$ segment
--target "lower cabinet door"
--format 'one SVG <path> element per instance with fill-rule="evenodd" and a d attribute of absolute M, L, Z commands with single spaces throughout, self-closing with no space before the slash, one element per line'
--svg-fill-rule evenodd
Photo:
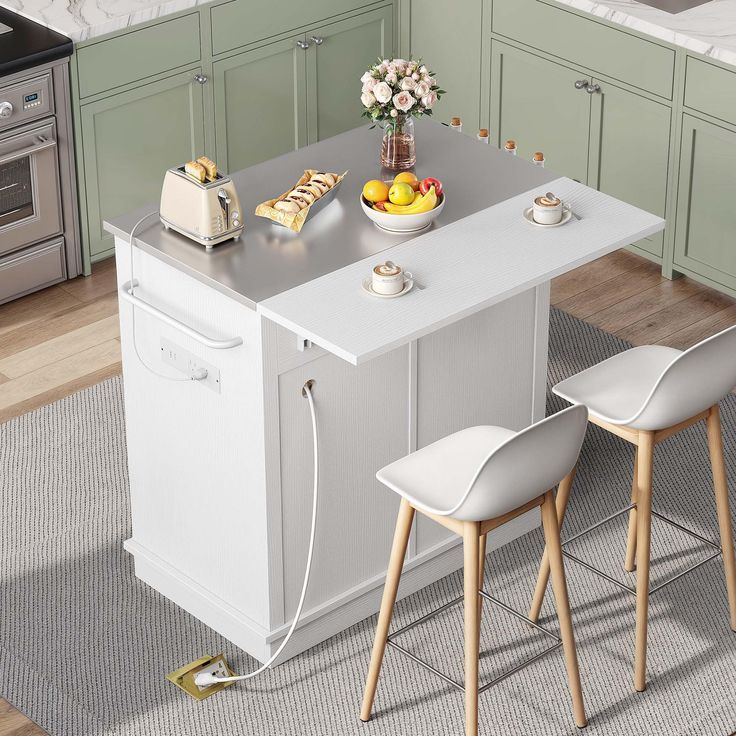
<path fill-rule="evenodd" d="M 667 191 L 671 112 L 668 106 L 604 81 L 593 79 L 595 91 L 591 96 L 593 108 L 591 115 L 589 185 L 621 200 L 660 216 L 665 217 Z M 661 258 L 663 254 L 664 233 L 639 241 L 636 245 L 654 256 Z"/>
<path fill-rule="evenodd" d="M 378 59 L 392 56 L 392 26 L 393 10 L 391 5 L 319 27 L 307 32 L 306 39 L 309 44 L 307 73 L 309 142 L 316 142 L 361 125 L 368 121 L 362 117 L 363 106 L 360 101 L 360 78 L 370 64 Z"/>
<path fill-rule="evenodd" d="M 220 166 L 230 173 L 278 156 L 306 144 L 306 119 L 305 36 L 299 35 L 213 63 L 215 110 L 215 129 L 217 160 Z"/>
<path fill-rule="evenodd" d="M 685 114 L 683 120 L 674 259 L 675 266 L 736 290 L 736 248 L 733 243 L 736 230 L 736 209 L 733 204 L 736 193 L 736 132 Z"/>
<path fill-rule="evenodd" d="M 508 138 L 516 141 L 518 155 L 529 160 L 535 151 L 543 151 L 546 161 L 546 167 L 558 174 L 586 183 L 588 164 L 588 149 L 591 97 L 585 90 L 576 88 L 575 82 L 586 79 L 583 74 L 571 68 L 494 40 L 492 46 L 491 117 L 491 138 L 502 145 Z"/>
<path fill-rule="evenodd" d="M 81 112 L 88 237 L 92 261 L 113 254 L 113 237 L 103 230 L 102 223 L 151 202 L 158 202 L 165 170 L 204 153 L 204 123 L 202 86 L 194 80 L 200 69 L 192 70 L 84 105 Z"/>

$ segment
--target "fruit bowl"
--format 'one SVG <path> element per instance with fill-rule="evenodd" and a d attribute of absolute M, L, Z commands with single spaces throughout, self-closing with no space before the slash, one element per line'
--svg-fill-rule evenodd
<path fill-rule="evenodd" d="M 392 214 L 374 209 L 364 197 L 360 194 L 360 204 L 366 216 L 380 228 L 387 231 L 397 233 L 408 233 L 420 231 L 429 227 L 443 209 L 445 202 L 445 196 L 444 191 L 438 198 L 437 203 L 433 209 L 426 212 L 415 214 Z"/>

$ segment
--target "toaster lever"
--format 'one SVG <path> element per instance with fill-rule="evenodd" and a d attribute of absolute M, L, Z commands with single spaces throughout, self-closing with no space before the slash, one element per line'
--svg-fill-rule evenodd
<path fill-rule="evenodd" d="M 232 201 L 225 189 L 220 189 L 218 192 L 218 199 L 221 207 L 224 213 L 225 219 L 225 227 L 228 228 L 230 220 L 229 213 L 229 207 Z"/>

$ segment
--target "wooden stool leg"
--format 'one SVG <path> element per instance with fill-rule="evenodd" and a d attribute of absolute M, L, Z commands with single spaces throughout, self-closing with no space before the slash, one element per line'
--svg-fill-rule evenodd
<path fill-rule="evenodd" d="M 465 678 L 466 736 L 478 736 L 478 681 L 479 637 L 479 608 L 478 603 L 480 536 L 480 525 L 476 522 L 465 522 L 463 538 L 464 546 L 464 606 L 465 628 Z"/>
<path fill-rule="evenodd" d="M 636 547 L 637 529 L 636 525 L 637 517 L 637 511 L 634 507 L 629 513 L 627 546 L 624 569 L 629 572 L 633 572 L 636 566 Z M 636 504 L 638 500 L 638 463 L 639 451 L 637 446 L 635 454 L 631 494 L 631 503 Z"/>
<path fill-rule="evenodd" d="M 538 620 L 545 594 L 550 574 L 550 566 L 548 556 L 548 551 L 545 547 L 539 570 L 538 577 L 528 618 L 536 623 Z M 560 482 L 557 493 L 556 500 L 556 514 L 560 528 L 564 519 L 572 485 L 577 467 L 573 467 L 572 471 Z"/>
<path fill-rule="evenodd" d="M 564 570 L 558 518 L 554 502 L 553 493 L 550 491 L 545 494 L 545 500 L 541 507 L 543 524 L 555 599 L 569 682 L 573 703 L 574 720 L 577 726 L 583 729 L 587 724 L 583 699 L 567 589 Z"/>
<path fill-rule="evenodd" d="M 415 511 L 408 501 L 402 498 L 397 520 L 389 564 L 375 636 L 371 659 L 365 687 L 364 696 L 360 715 L 360 719 L 367 722 L 370 718 L 380 671 L 385 651 L 388 634 L 404 562 L 405 555 Z"/>
<path fill-rule="evenodd" d="M 641 692 L 646 689 L 646 660 L 648 617 L 650 549 L 651 529 L 652 481 L 654 438 L 654 433 L 647 431 L 639 431 L 637 481 L 638 489 L 637 512 L 637 534 L 636 631 L 634 684 L 637 691 Z"/>
<path fill-rule="evenodd" d="M 483 589 L 484 581 L 485 563 L 487 543 L 487 534 L 480 535 L 479 546 L 479 572 L 478 583 L 479 591 Z M 483 597 L 478 594 L 478 623 L 480 629 L 482 615 L 483 603 Z"/>
<path fill-rule="evenodd" d="M 736 562 L 734 554 L 733 533 L 728 493 L 727 477 L 723 453 L 723 445 L 719 405 L 712 407 L 707 419 L 708 442 L 711 461 L 717 508 L 724 567 L 730 612 L 730 628 L 736 632 Z"/>

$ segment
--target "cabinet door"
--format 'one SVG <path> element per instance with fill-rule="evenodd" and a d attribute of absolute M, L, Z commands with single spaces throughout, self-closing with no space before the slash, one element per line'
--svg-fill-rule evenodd
<path fill-rule="evenodd" d="M 147 204 L 158 201 L 165 170 L 204 153 L 203 95 L 201 86 L 193 78 L 200 70 L 195 69 L 82 106 L 81 116 L 89 246 L 93 261 L 113 252 L 113 237 L 102 229 L 103 220 L 111 219 Z"/>
<path fill-rule="evenodd" d="M 305 44 L 305 36 L 299 35 L 213 63 L 215 111 L 215 126 L 217 161 L 227 172 L 234 172 L 293 150 L 306 143 L 306 105 L 305 50 L 298 45 Z"/>
<path fill-rule="evenodd" d="M 733 204 L 736 193 L 736 132 L 721 127 L 685 114 L 683 121 L 674 260 L 675 265 L 736 290 L 736 249 L 733 244 L 736 231 L 736 209 Z"/>
<path fill-rule="evenodd" d="M 604 81 L 593 80 L 601 89 L 592 95 L 592 105 L 588 183 L 601 191 L 664 218 L 667 192 L 671 113 L 667 106 Z M 663 254 L 664 233 L 639 241 L 636 245 L 651 254 L 661 258 Z"/>
<path fill-rule="evenodd" d="M 587 182 L 589 125 L 590 121 L 591 97 L 584 89 L 576 89 L 575 81 L 585 79 L 584 75 L 574 69 L 545 59 L 525 51 L 494 41 L 492 45 L 491 138 L 500 144 L 509 139 L 516 140 L 518 154 L 528 160 L 535 151 L 544 151 L 546 166 L 556 173 L 572 178 L 583 183 Z"/>
<path fill-rule="evenodd" d="M 365 123 L 367 119 L 360 117 L 363 109 L 360 99 L 360 78 L 370 64 L 375 62 L 378 57 L 385 58 L 392 55 L 392 7 L 388 6 L 335 23 L 319 27 L 307 32 L 307 41 L 311 44 L 308 53 L 308 75 L 307 79 L 309 114 L 308 121 L 309 143 L 322 140 Z"/>
<path fill-rule="evenodd" d="M 448 95 L 441 100 L 433 112 L 434 118 L 448 123 L 452 116 L 461 116 L 465 132 L 475 135 L 480 123 L 480 91 L 482 16 L 482 0 L 466 0 L 460 4 L 441 0 L 409 0 L 409 54 L 416 58 L 422 58 L 436 74 L 441 87 L 450 91 Z"/>

